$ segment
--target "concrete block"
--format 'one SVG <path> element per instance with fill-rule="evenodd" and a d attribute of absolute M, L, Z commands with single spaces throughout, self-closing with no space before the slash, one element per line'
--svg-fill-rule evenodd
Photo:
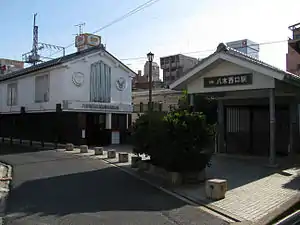
<path fill-rule="evenodd" d="M 95 155 L 103 155 L 103 147 L 95 147 L 94 149 Z"/>
<path fill-rule="evenodd" d="M 120 163 L 124 163 L 129 161 L 128 154 L 129 153 L 120 153 L 119 152 L 118 157 Z"/>
<path fill-rule="evenodd" d="M 80 153 L 88 153 L 88 146 L 86 145 L 81 145 L 80 148 Z"/>
<path fill-rule="evenodd" d="M 108 150 L 107 153 L 107 158 L 112 159 L 112 158 L 116 158 L 116 151 L 112 149 L 113 150 Z"/>
<path fill-rule="evenodd" d="M 137 168 L 138 166 L 139 161 L 141 161 L 141 157 L 137 156 L 132 156 L 131 159 L 131 167 L 133 168 Z"/>
<path fill-rule="evenodd" d="M 206 181 L 205 189 L 207 198 L 214 200 L 219 200 L 225 198 L 225 194 L 227 190 L 227 180 L 221 179 L 211 179 Z"/>
<path fill-rule="evenodd" d="M 73 151 L 74 149 L 74 145 L 71 143 L 67 143 L 65 147 L 66 151 Z"/>

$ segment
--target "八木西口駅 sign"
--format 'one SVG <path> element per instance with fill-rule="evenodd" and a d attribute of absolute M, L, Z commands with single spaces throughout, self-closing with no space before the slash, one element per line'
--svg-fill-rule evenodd
<path fill-rule="evenodd" d="M 204 78 L 204 87 L 215 87 L 222 86 L 241 85 L 247 85 L 252 84 L 252 73 L 248 73 L 246 74 L 230 75 L 226 76 L 210 77 L 208 77 Z"/>

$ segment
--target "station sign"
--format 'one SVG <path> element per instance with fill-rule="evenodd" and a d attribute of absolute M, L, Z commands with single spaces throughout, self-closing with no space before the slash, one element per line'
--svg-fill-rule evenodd
<path fill-rule="evenodd" d="M 204 80 L 204 87 L 215 87 L 224 86 L 243 85 L 248 85 L 252 84 L 253 80 L 253 76 L 252 73 L 248 73 L 246 74 L 241 74 L 224 76 L 210 77 L 205 77 Z"/>

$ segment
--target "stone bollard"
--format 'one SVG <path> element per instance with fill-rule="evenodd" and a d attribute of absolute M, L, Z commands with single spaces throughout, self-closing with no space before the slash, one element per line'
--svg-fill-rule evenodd
<path fill-rule="evenodd" d="M 120 163 L 124 163 L 129 161 L 128 158 L 128 153 L 121 153 L 117 154 L 119 155 L 119 161 Z"/>
<path fill-rule="evenodd" d="M 107 153 L 107 158 L 112 159 L 112 158 L 116 158 L 116 151 L 114 150 L 108 150 Z"/>
<path fill-rule="evenodd" d="M 131 159 L 131 167 L 134 168 L 138 168 L 138 164 L 141 160 L 141 157 L 137 156 L 132 156 Z"/>
<path fill-rule="evenodd" d="M 219 200 L 225 198 L 225 196 L 227 189 L 227 180 L 223 179 L 211 179 L 206 181 L 205 189 L 207 198 L 214 200 Z"/>
<path fill-rule="evenodd" d="M 94 150 L 95 151 L 95 155 L 103 155 L 103 147 L 95 147 Z"/>
<path fill-rule="evenodd" d="M 65 147 L 66 151 L 73 151 L 74 149 L 74 145 L 70 143 L 67 143 Z"/>
<path fill-rule="evenodd" d="M 88 146 L 86 145 L 81 145 L 80 148 L 80 153 L 88 153 Z"/>

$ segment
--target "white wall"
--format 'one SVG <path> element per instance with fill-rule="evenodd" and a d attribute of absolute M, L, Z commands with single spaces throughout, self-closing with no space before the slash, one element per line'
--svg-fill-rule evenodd
<path fill-rule="evenodd" d="M 98 53 L 94 53 L 89 56 L 69 62 L 56 68 L 41 71 L 0 83 L 0 113 L 20 113 L 20 106 L 26 106 L 26 112 L 45 111 L 56 111 L 56 103 L 60 103 L 64 100 L 83 102 L 90 102 L 90 65 L 95 62 L 101 60 L 108 65 L 111 66 L 111 74 L 112 78 L 111 85 L 111 104 L 121 104 L 131 105 L 132 97 L 131 92 L 132 88 L 130 75 L 133 75 L 131 71 L 122 67 L 115 59 L 111 59 L 107 53 L 101 55 Z M 41 103 L 35 103 L 35 75 L 41 75 L 49 73 L 50 85 L 49 102 Z M 15 81 L 18 81 L 18 106 L 7 106 L 7 84 Z M 80 72 L 84 74 L 84 83 L 79 87 L 75 86 L 72 81 L 72 76 L 74 72 Z M 120 91 L 116 88 L 116 80 L 121 77 L 124 77 L 127 82 L 126 90 Z"/>
<path fill-rule="evenodd" d="M 28 74 L 28 75 L 13 79 L 8 80 L 0 83 L 0 94 L 1 92 L 0 101 L 0 113 L 20 113 L 20 107 L 25 106 L 27 112 L 50 111 L 55 111 L 56 107 L 56 104 L 61 102 L 61 98 L 64 94 L 63 84 L 60 80 L 64 73 L 65 69 L 61 66 L 52 69 L 51 71 L 47 70 L 40 71 L 37 73 Z M 35 103 L 35 76 L 43 75 L 48 73 L 50 77 L 49 96 L 49 101 L 42 103 Z M 17 105 L 13 106 L 7 106 L 7 84 L 17 82 L 18 87 L 17 88 Z"/>
<path fill-rule="evenodd" d="M 275 88 L 275 83 L 274 78 L 258 73 L 229 62 L 224 61 L 212 69 L 199 76 L 200 77 L 188 84 L 188 93 L 202 93 L 221 92 L 226 91 L 247 90 L 256 89 Z M 235 75 L 245 73 L 249 73 L 253 73 L 252 84 L 246 85 L 237 85 L 217 87 L 204 87 L 204 77 L 213 77 L 222 76 Z"/>
<path fill-rule="evenodd" d="M 131 83 L 130 72 L 125 70 L 120 66 L 118 66 L 118 62 L 116 65 L 116 61 L 110 58 L 107 54 L 103 55 L 99 55 L 99 53 L 97 53 L 89 56 L 86 56 L 84 61 L 83 59 L 68 63 L 69 67 L 66 71 L 63 79 L 65 92 L 63 101 L 64 100 L 90 101 L 90 68 L 92 64 L 101 60 L 106 64 L 111 67 L 111 103 L 118 103 L 131 104 L 131 89 L 132 91 Z M 78 87 L 73 84 L 72 79 L 72 74 L 75 72 L 80 72 L 84 74 L 84 82 L 82 86 Z M 116 87 L 116 81 L 121 77 L 125 78 L 127 85 L 125 90 L 119 91 Z"/>

